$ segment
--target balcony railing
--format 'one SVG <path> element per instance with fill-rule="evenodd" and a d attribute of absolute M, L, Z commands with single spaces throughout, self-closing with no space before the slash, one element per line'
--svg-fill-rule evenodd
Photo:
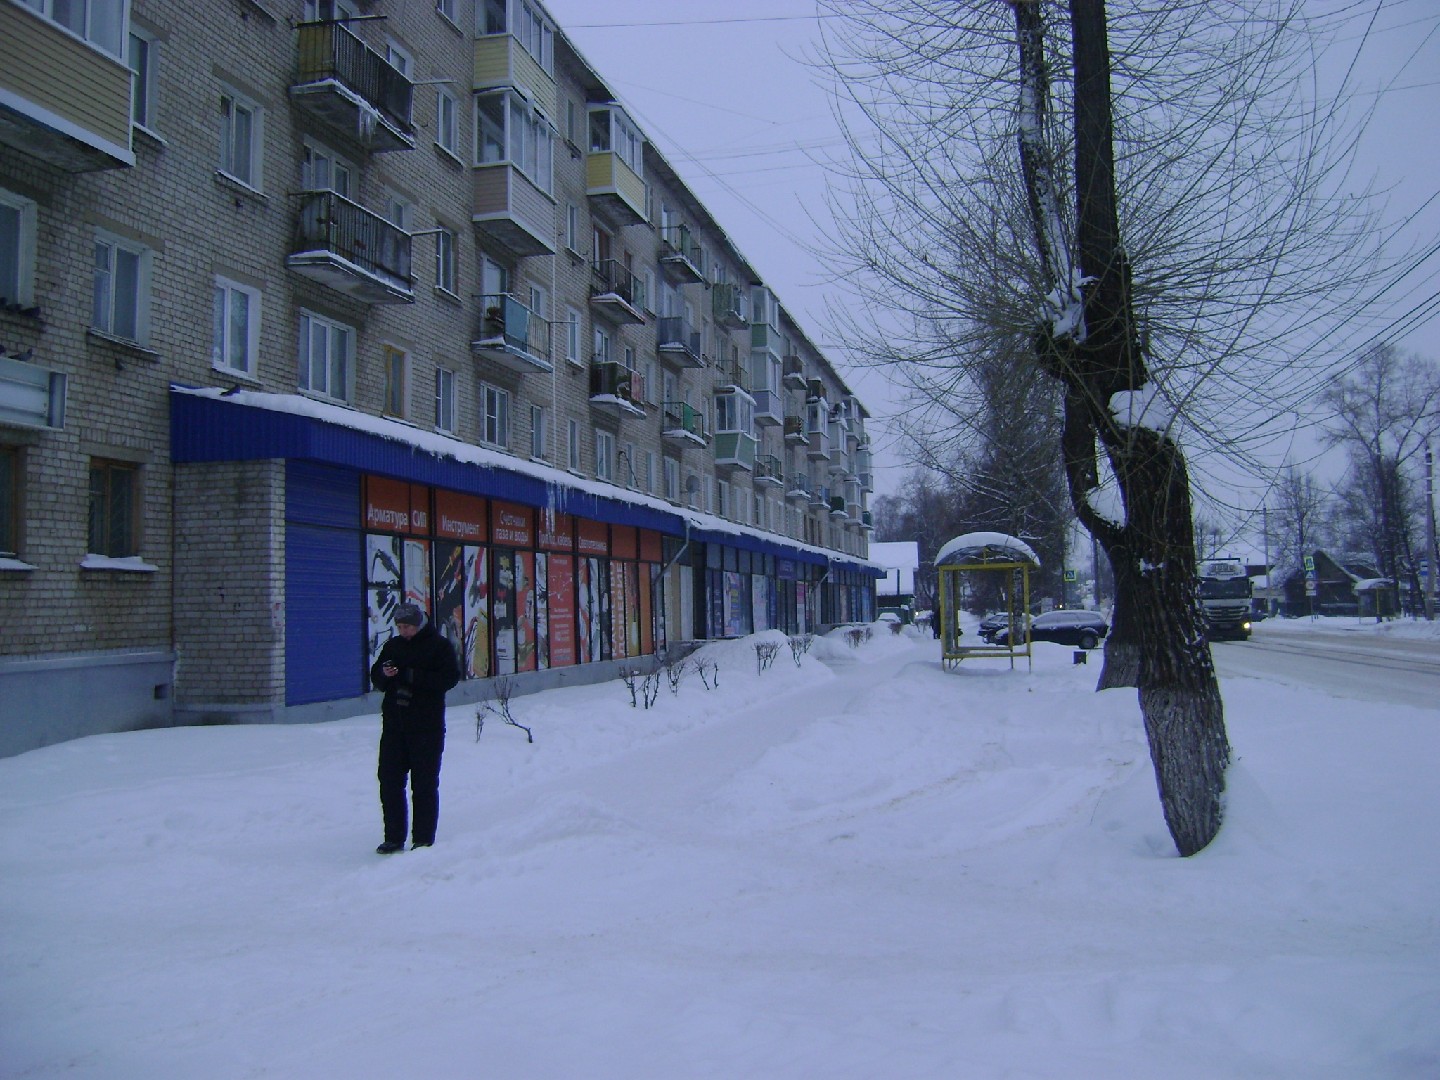
<path fill-rule="evenodd" d="M 807 382 L 803 361 L 798 354 L 786 354 L 783 358 L 783 382 L 788 387 L 799 390 L 806 389 Z"/>
<path fill-rule="evenodd" d="M 811 496 L 811 486 L 809 477 L 803 472 L 792 472 L 787 481 L 786 488 L 786 497 L 798 500 L 808 500 Z"/>
<path fill-rule="evenodd" d="M 783 417 L 783 436 L 785 443 L 793 445 L 803 445 L 808 441 L 803 417 L 797 414 L 789 413 Z"/>
<path fill-rule="evenodd" d="M 699 368 L 707 365 L 701 350 L 701 334 L 693 329 L 683 316 L 665 316 L 657 319 L 657 351 L 662 358 L 685 368 Z"/>
<path fill-rule="evenodd" d="M 382 217 L 332 191 L 311 191 L 298 194 L 299 205 L 293 246 L 286 263 L 299 273 L 370 304 L 410 303 L 414 301 L 410 235 Z"/>
<path fill-rule="evenodd" d="M 472 351 L 495 361 L 508 369 L 521 372 L 550 372 L 551 324 L 514 296 L 507 294 L 488 294 L 480 297 L 482 313 L 477 337 L 472 342 Z"/>
<path fill-rule="evenodd" d="M 704 256 L 703 249 L 685 224 L 665 226 L 661 231 L 661 246 L 660 261 L 663 268 L 674 281 L 689 284 L 698 283 L 704 279 Z"/>
<path fill-rule="evenodd" d="M 784 484 L 783 466 L 779 458 L 774 455 L 758 455 L 755 460 L 754 479 L 756 483 L 763 483 L 780 486 Z"/>
<path fill-rule="evenodd" d="M 662 435 L 673 442 L 686 443 L 704 447 L 709 439 L 705 433 L 703 412 L 684 402 L 663 402 L 662 407 Z"/>
<path fill-rule="evenodd" d="M 644 323 L 646 318 L 644 313 L 647 303 L 645 283 L 619 260 L 607 259 L 592 264 L 591 305 L 622 323 Z"/>
<path fill-rule="evenodd" d="M 860 521 L 861 529 L 867 532 L 872 531 L 874 527 L 873 522 L 872 511 L 866 510 L 861 513 Z"/>
<path fill-rule="evenodd" d="M 729 392 L 733 390 L 738 390 L 748 395 L 748 385 L 750 381 L 748 372 L 741 363 L 730 361 L 719 361 L 714 366 L 715 376 L 714 385 L 717 392 Z"/>
<path fill-rule="evenodd" d="M 615 361 L 597 360 L 592 362 L 590 373 L 590 399 L 592 404 L 609 408 L 621 415 L 644 415 L 644 387 L 643 376 Z"/>
<path fill-rule="evenodd" d="M 731 329 L 741 329 L 749 325 L 749 299 L 743 287 L 735 283 L 719 283 L 712 288 L 712 308 L 714 316 L 719 323 Z"/>
<path fill-rule="evenodd" d="M 291 89 L 292 96 L 352 140 L 375 152 L 409 149 L 414 147 L 414 128 L 412 120 L 413 84 L 381 55 L 362 42 L 343 22 L 316 22 L 299 26 L 299 58 L 297 82 Z"/>

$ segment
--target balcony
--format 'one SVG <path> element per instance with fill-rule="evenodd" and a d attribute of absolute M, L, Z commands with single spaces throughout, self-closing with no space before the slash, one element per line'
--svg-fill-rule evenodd
<path fill-rule="evenodd" d="M 708 445 L 709 440 L 705 433 L 703 413 L 684 402 L 665 402 L 662 406 L 662 437 L 672 443 L 687 447 L 703 447 Z"/>
<path fill-rule="evenodd" d="M 831 446 L 828 432 L 824 429 L 818 430 L 811 429 L 808 433 L 807 458 L 812 461 L 827 460 L 831 457 Z"/>
<path fill-rule="evenodd" d="M 749 325 L 749 299 L 743 287 L 734 283 L 717 283 L 712 290 L 712 313 L 719 324 L 731 329 L 742 329 Z"/>
<path fill-rule="evenodd" d="M 783 416 L 783 439 L 787 445 L 804 445 L 809 441 L 804 426 L 804 419 L 799 415 L 791 413 Z"/>
<path fill-rule="evenodd" d="M 741 432 L 717 432 L 713 441 L 716 471 L 754 471 L 757 445 L 757 441 L 754 436 Z"/>
<path fill-rule="evenodd" d="M 756 484 L 763 484 L 780 487 L 784 487 L 784 474 L 781 461 L 776 455 L 760 455 L 755 458 L 754 480 Z"/>
<path fill-rule="evenodd" d="M 498 33 L 478 36 L 474 42 L 473 90 L 488 90 L 512 87 L 522 90 L 547 117 L 558 116 L 556 80 L 530 53 L 514 34 Z"/>
<path fill-rule="evenodd" d="M 678 284 L 697 284 L 704 280 L 703 250 L 686 225 L 673 225 L 662 228 L 661 235 L 660 261 L 662 269 L 671 280 Z"/>
<path fill-rule="evenodd" d="M 855 467 L 861 487 L 868 492 L 874 492 L 872 455 L 868 438 L 867 437 L 854 452 L 855 460 Z"/>
<path fill-rule="evenodd" d="M 861 512 L 860 521 L 860 526 L 863 532 L 872 532 L 874 528 L 872 512 L 867 510 Z"/>
<path fill-rule="evenodd" d="M 806 389 L 807 383 L 803 361 L 799 355 L 791 353 L 783 356 L 783 373 L 782 382 L 786 387 L 802 391 Z"/>
<path fill-rule="evenodd" d="M 828 402 L 826 390 L 823 381 L 817 378 L 812 378 L 807 380 L 806 387 L 806 396 L 807 402 Z"/>
<path fill-rule="evenodd" d="M 715 379 L 714 388 L 717 393 L 726 393 L 739 392 L 751 398 L 747 388 L 750 381 L 749 374 L 741 364 L 730 361 L 719 361 L 714 366 Z"/>
<path fill-rule="evenodd" d="M 692 329 L 683 316 L 664 316 L 657 319 L 657 352 L 661 358 L 680 368 L 702 368 L 708 365 L 701 351 L 701 337 L 699 332 Z"/>
<path fill-rule="evenodd" d="M 555 205 L 553 199 L 511 162 L 476 165 L 473 171 L 472 223 L 478 237 L 503 249 L 516 257 L 550 254 L 555 251 Z"/>
<path fill-rule="evenodd" d="M 296 82 L 288 89 L 295 104 L 354 144 L 372 153 L 414 149 L 415 142 L 412 115 L 413 87 L 409 79 L 363 42 L 342 22 L 318 22 L 299 25 L 299 55 Z"/>
<path fill-rule="evenodd" d="M 829 513 L 832 518 L 843 518 L 847 516 L 846 504 L 844 496 L 839 494 L 831 494 L 828 502 Z"/>
<path fill-rule="evenodd" d="M 615 361 L 592 361 L 590 372 L 590 402 L 592 406 L 603 408 L 621 417 L 643 417 L 645 413 L 643 376 Z"/>
<path fill-rule="evenodd" d="M 0 4 L 0 127 L 0 144 L 21 151 L 65 172 L 76 173 L 131 167 L 136 163 L 131 144 L 131 71 L 124 61 L 84 41 L 19 3 Z"/>
<path fill-rule="evenodd" d="M 758 389 L 753 391 L 752 395 L 755 401 L 755 419 L 757 423 L 766 426 L 777 426 L 783 423 L 784 415 L 783 394 L 779 391 L 768 389 Z"/>
<path fill-rule="evenodd" d="M 399 227 L 333 191 L 300 192 L 295 237 L 286 264 L 297 273 L 368 304 L 394 304 L 414 302 L 410 236 Z"/>
<path fill-rule="evenodd" d="M 642 324 L 647 320 L 644 311 L 647 302 L 644 282 L 617 259 L 609 259 L 592 264 L 591 306 L 616 324 Z"/>
<path fill-rule="evenodd" d="M 594 206 L 618 227 L 646 222 L 646 185 L 642 171 L 643 138 L 624 110 L 612 102 L 588 106 L 589 146 L 586 162 L 586 190 Z"/>
<path fill-rule="evenodd" d="M 491 361 L 508 370 L 520 373 L 550 373 L 553 369 L 550 360 L 551 324 L 513 296 L 506 294 L 489 294 L 481 297 L 482 314 L 477 338 L 471 342 L 472 354 Z"/>
<path fill-rule="evenodd" d="M 828 507 L 830 499 L 830 490 L 828 486 L 820 485 L 812 485 L 810 495 L 810 501 L 812 505 L 823 507 Z"/>
<path fill-rule="evenodd" d="M 802 501 L 808 501 L 811 497 L 811 487 L 808 475 L 797 472 L 789 476 L 786 486 L 786 498 Z"/>

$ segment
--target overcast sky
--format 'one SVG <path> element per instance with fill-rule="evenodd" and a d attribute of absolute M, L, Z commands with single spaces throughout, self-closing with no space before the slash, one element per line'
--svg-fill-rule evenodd
<path fill-rule="evenodd" d="M 896 407 L 880 375 L 853 365 L 828 337 L 824 315 L 826 300 L 843 300 L 843 290 L 827 280 L 826 266 L 810 252 L 825 243 L 826 158 L 844 150 L 824 89 L 800 58 L 812 54 L 818 31 L 813 0 L 728 0 L 724 4 L 687 0 L 543 0 L 564 31 L 625 104 L 645 131 L 820 347 L 824 348 L 872 413 L 871 431 L 877 442 L 877 493 L 890 493 L 898 486 L 905 464 L 892 450 L 883 421 Z M 1359 48 L 1353 79 L 1365 102 L 1378 93 L 1377 114 L 1361 145 L 1354 176 L 1388 189 L 1392 219 L 1435 199 L 1440 179 L 1440 0 L 1313 0 L 1306 10 L 1354 12 L 1354 33 L 1342 35 L 1320 77 L 1333 84 Z M 1440 361 L 1440 255 L 1435 255 L 1394 294 L 1394 340 L 1406 349 Z M 1414 243 L 1434 245 L 1440 236 L 1440 205 L 1432 204 L 1407 231 Z M 1361 40 L 1366 20 L 1374 13 L 1373 31 Z"/>

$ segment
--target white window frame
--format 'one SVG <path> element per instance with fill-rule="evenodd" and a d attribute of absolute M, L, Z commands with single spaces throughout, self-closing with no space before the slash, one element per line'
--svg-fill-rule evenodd
<path fill-rule="evenodd" d="M 72 22 L 65 22 L 55 11 L 56 0 L 21 0 L 22 4 L 98 48 L 118 58 L 124 59 L 126 0 L 90 0 L 86 3 L 66 5 L 72 16 Z M 78 23 L 73 21 L 78 14 Z"/>
<path fill-rule="evenodd" d="M 576 365 L 583 365 L 582 348 L 581 343 L 582 315 L 579 309 L 569 305 L 567 309 L 565 355 L 567 360 Z"/>
<path fill-rule="evenodd" d="M 15 295 L 3 297 L 11 303 L 23 307 L 33 306 L 36 262 L 37 205 L 34 201 L 0 188 L 0 206 L 13 213 L 16 223 L 14 244 L 0 251 L 0 257 L 5 263 L 4 269 L 7 276 L 13 276 Z"/>
<path fill-rule="evenodd" d="M 578 421 L 570 418 L 567 423 L 567 468 L 573 472 L 579 472 L 581 467 L 580 428 Z"/>
<path fill-rule="evenodd" d="M 219 171 L 232 180 L 258 192 L 263 190 L 264 109 L 255 101 L 232 87 L 222 85 L 220 96 L 220 152 Z M 241 168 L 238 135 L 233 117 L 242 111 L 249 117 L 248 144 L 245 148 L 245 167 Z"/>
<path fill-rule="evenodd" d="M 354 164 L 322 143 L 306 137 L 302 150 L 301 175 L 302 189 L 308 191 L 331 191 L 348 199 L 353 199 L 358 171 Z"/>
<path fill-rule="evenodd" d="M 438 14 L 452 24 L 458 25 L 457 21 L 456 0 L 435 0 L 435 9 Z"/>
<path fill-rule="evenodd" d="M 479 442 L 484 445 L 500 449 L 508 449 L 510 430 L 510 395 L 507 390 L 488 383 L 481 383 L 479 387 L 479 413 L 480 423 Z"/>
<path fill-rule="evenodd" d="M 435 424 L 437 431 L 448 434 L 455 434 L 457 426 L 456 371 L 441 365 L 436 365 Z"/>
<path fill-rule="evenodd" d="M 102 334 L 141 345 L 148 345 L 150 325 L 150 304 L 152 252 L 142 244 L 102 230 L 96 230 L 94 243 L 95 251 L 93 260 L 94 286 L 92 297 L 91 327 Z M 117 326 L 116 315 L 124 283 L 117 254 L 125 255 L 133 267 L 133 310 L 126 308 L 133 321 L 134 335 L 123 331 L 127 328 Z M 105 267 L 99 265 L 102 247 L 108 254 Z"/>
<path fill-rule="evenodd" d="M 444 87 L 437 87 L 436 124 L 436 143 L 443 150 L 456 157 L 460 157 L 459 140 L 458 102 L 455 96 Z"/>
<path fill-rule="evenodd" d="M 391 342 L 387 342 L 382 345 L 383 398 L 381 405 L 382 415 L 394 419 L 408 419 L 411 414 L 411 388 L 412 368 L 410 356 L 407 350 Z M 391 366 L 392 358 L 398 362 L 398 400 L 392 400 L 391 394 L 392 382 L 392 373 Z"/>
<path fill-rule="evenodd" d="M 570 251 L 579 253 L 580 220 L 579 213 L 579 207 L 573 203 L 567 203 L 566 210 L 566 221 L 565 242 L 566 248 Z"/>
<path fill-rule="evenodd" d="M 435 236 L 436 264 L 436 288 L 458 298 L 457 283 L 457 263 L 458 235 L 456 231 L 442 225 L 437 225 Z"/>
<path fill-rule="evenodd" d="M 598 325 L 593 328 L 592 338 L 593 352 L 593 363 L 609 363 L 613 357 L 613 341 L 608 331 Z"/>
<path fill-rule="evenodd" d="M 353 398 L 356 359 L 356 333 L 353 327 L 308 310 L 300 311 L 300 327 L 298 365 L 299 372 L 298 387 L 303 393 L 328 400 L 349 403 Z M 311 354 L 319 332 L 324 343 L 325 355 L 317 358 Z M 343 346 L 343 356 L 335 356 L 336 345 Z"/>
<path fill-rule="evenodd" d="M 595 476 L 597 480 L 613 483 L 615 450 L 615 439 L 613 433 L 600 429 L 595 430 Z"/>
<path fill-rule="evenodd" d="M 669 501 L 674 502 L 680 502 L 679 475 L 680 471 L 679 462 L 672 458 L 666 457 L 663 461 L 663 497 Z"/>
<path fill-rule="evenodd" d="M 411 78 L 414 67 L 413 57 L 407 49 L 392 39 L 386 39 L 386 60 L 390 65 L 407 78 Z"/>
<path fill-rule="evenodd" d="M 554 132 L 547 118 L 528 100 L 511 90 L 495 90 L 474 95 L 474 122 L 478 136 L 475 141 L 474 164 L 478 166 L 508 165 L 520 172 L 547 195 L 553 193 Z M 500 103 L 501 130 L 496 132 L 496 122 L 482 110 L 482 103 Z"/>
<path fill-rule="evenodd" d="M 221 275 L 216 275 L 214 286 L 214 332 L 212 336 L 212 368 L 225 373 L 250 378 L 256 377 L 257 373 L 262 295 L 260 290 Z M 235 317 L 242 297 L 244 302 L 245 336 L 242 355 L 236 364 Z"/>

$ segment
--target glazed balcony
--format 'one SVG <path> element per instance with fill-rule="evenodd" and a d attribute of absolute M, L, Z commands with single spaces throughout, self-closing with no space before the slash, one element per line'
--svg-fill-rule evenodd
<path fill-rule="evenodd" d="M 478 35 L 474 42 L 473 89 L 482 90 L 513 87 L 522 90 L 546 116 L 558 116 L 556 79 L 536 60 L 515 35 L 506 33 Z"/>
<path fill-rule="evenodd" d="M 605 409 L 623 418 L 645 416 L 643 376 L 615 361 L 597 360 L 592 362 L 590 372 L 590 405 Z"/>
<path fill-rule="evenodd" d="M 708 365 L 701 349 L 701 335 L 689 325 L 683 316 L 662 316 L 657 321 L 657 352 L 661 358 L 680 368 L 702 368 Z"/>
<path fill-rule="evenodd" d="M 408 304 L 414 301 L 410 235 L 384 218 L 332 191 L 300 192 L 294 239 L 286 265 L 300 274 L 367 304 Z"/>
<path fill-rule="evenodd" d="M 644 139 L 623 109 L 613 102 L 588 106 L 589 150 L 586 160 L 586 189 L 593 206 L 618 227 L 646 222 L 646 185 L 643 175 L 642 151 Z"/>
<path fill-rule="evenodd" d="M 831 445 L 828 432 L 822 429 L 808 431 L 807 458 L 813 461 L 828 461 L 831 456 Z"/>
<path fill-rule="evenodd" d="M 354 144 L 374 153 L 414 149 L 415 142 L 412 118 L 413 84 L 381 55 L 363 42 L 342 22 L 302 23 L 298 28 L 299 42 L 298 73 L 288 92 L 296 105 Z"/>
<path fill-rule="evenodd" d="M 477 165 L 473 170 L 472 224 L 478 237 L 499 247 L 518 258 L 555 252 L 554 228 L 555 208 L 553 199 L 511 162 Z"/>
<path fill-rule="evenodd" d="M 749 299 L 743 287 L 734 283 L 720 283 L 713 286 L 712 293 L 712 313 L 719 324 L 731 329 L 742 329 L 749 325 Z"/>
<path fill-rule="evenodd" d="M 780 459 L 774 455 L 758 455 L 755 460 L 754 483 L 780 487 L 784 487 L 784 471 Z"/>
<path fill-rule="evenodd" d="M 783 394 L 777 390 L 769 389 L 756 389 L 751 393 L 755 400 L 755 418 L 757 423 L 766 426 L 778 426 L 782 424 L 784 417 L 784 409 Z"/>
<path fill-rule="evenodd" d="M 136 164 L 131 142 L 132 71 L 121 58 L 83 40 L 29 8 L 33 3 L 0 3 L 0 125 L 0 144 L 26 153 L 67 173 L 78 173 L 129 167 Z M 122 26 L 118 40 L 125 40 Z"/>
<path fill-rule="evenodd" d="M 696 284 L 704 281 L 704 259 L 703 250 L 686 225 L 672 225 L 661 229 L 660 261 L 662 269 L 670 280 L 678 284 Z"/>
<path fill-rule="evenodd" d="M 550 359 L 551 337 L 551 323 L 510 294 L 490 294 L 481 297 L 482 314 L 477 338 L 471 342 L 472 353 L 516 373 L 550 373 L 553 369 Z"/>
<path fill-rule="evenodd" d="M 644 282 L 616 258 L 593 263 L 590 302 L 593 309 L 618 324 L 642 324 L 647 320 L 644 311 L 647 301 Z"/>
<path fill-rule="evenodd" d="M 713 442 L 715 466 L 717 470 L 730 472 L 741 471 L 753 472 L 755 468 L 757 441 L 754 436 L 741 432 L 716 432 Z"/>
<path fill-rule="evenodd" d="M 662 406 L 662 437 L 669 442 L 685 447 L 703 447 L 708 445 L 709 440 L 705 432 L 703 412 L 684 402 L 664 402 Z"/>

